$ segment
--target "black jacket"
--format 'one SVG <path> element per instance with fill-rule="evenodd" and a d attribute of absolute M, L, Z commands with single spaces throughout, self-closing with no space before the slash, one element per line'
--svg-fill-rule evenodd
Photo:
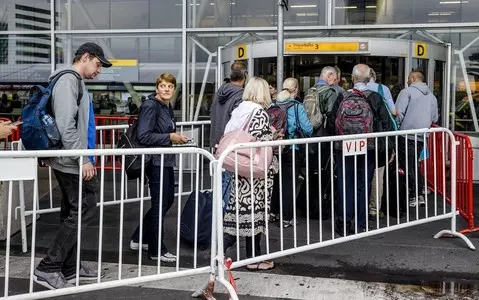
<path fill-rule="evenodd" d="M 176 132 L 176 124 L 172 107 L 161 102 L 156 99 L 154 94 L 152 94 L 142 103 L 138 117 L 137 132 L 137 136 L 138 142 L 146 148 L 171 147 L 170 133 Z M 173 167 L 175 164 L 175 154 L 169 154 L 164 156 L 164 167 Z M 161 166 L 161 155 L 152 155 L 152 164 L 155 166 Z"/>
<path fill-rule="evenodd" d="M 210 147 L 214 147 L 219 141 L 224 134 L 225 128 L 231 117 L 232 112 L 242 101 L 242 97 L 244 89 L 241 87 L 236 86 L 230 83 L 228 83 L 221 86 L 216 93 L 212 104 L 211 111 L 211 118 L 210 141 Z"/>
<path fill-rule="evenodd" d="M 367 99 L 370 105 L 374 115 L 374 125 L 373 123 L 375 133 L 393 131 L 393 124 L 385 105 L 386 105 L 382 98 L 380 94 L 376 92 L 371 92 Z M 342 97 L 338 97 L 338 100 L 334 104 L 331 113 L 331 122 L 327 123 L 329 133 L 336 136 L 335 127 L 335 121 L 338 111 L 340 103 L 345 99 Z M 378 153 L 385 154 L 386 150 L 386 138 L 378 138 Z M 395 139 L 390 137 L 388 140 L 389 155 L 391 155 L 394 144 Z"/>

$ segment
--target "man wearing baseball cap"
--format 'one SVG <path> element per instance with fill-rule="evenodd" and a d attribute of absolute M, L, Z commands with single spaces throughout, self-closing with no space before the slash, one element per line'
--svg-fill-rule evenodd
<path fill-rule="evenodd" d="M 53 169 L 62 193 L 61 217 L 61 225 L 45 257 L 39 264 L 34 273 L 34 281 L 50 289 L 72 287 L 76 279 L 77 241 L 77 235 L 79 220 L 79 201 L 81 201 L 81 225 L 83 229 L 91 222 L 95 215 L 99 188 L 93 157 L 52 157 L 45 162 Z M 52 91 L 51 107 L 62 140 L 62 149 L 95 149 L 95 133 L 93 107 L 84 79 L 94 79 L 101 71 L 102 67 L 108 68 L 112 65 L 106 58 L 101 47 L 94 43 L 85 43 L 79 47 L 75 54 L 72 66 L 57 70 L 50 76 L 50 80 L 59 77 Z M 83 265 L 79 265 L 79 280 L 96 280 L 99 276 L 97 270 Z M 79 188 L 80 180 L 82 180 L 82 196 L 79 198 Z"/>

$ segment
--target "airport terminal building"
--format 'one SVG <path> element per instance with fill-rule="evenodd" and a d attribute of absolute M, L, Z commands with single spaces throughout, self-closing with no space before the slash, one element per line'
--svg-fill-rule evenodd
<path fill-rule="evenodd" d="M 87 41 L 94 41 L 102 46 L 107 56 L 113 60 L 114 66 L 88 85 L 98 114 L 114 115 L 131 114 L 127 101 L 140 102 L 141 97 L 154 91 L 155 77 L 163 72 L 172 72 L 179 81 L 174 111 L 181 120 L 197 120 L 208 119 L 214 91 L 229 75 L 228 70 L 232 61 L 240 59 L 247 61 L 249 73 L 269 80 L 276 78 L 276 57 L 278 0 L 2 0 L 0 4 L 0 83 L 2 106 L 10 102 L 13 110 L 1 112 L 10 115 L 18 114 L 32 84 L 46 84 L 51 71 L 65 64 L 71 64 L 73 53 L 78 46 Z M 376 71 L 379 81 L 394 90 L 401 90 L 411 69 L 420 68 L 425 71 L 428 83 L 438 99 L 440 106 L 441 124 L 460 131 L 479 131 L 476 114 L 479 101 L 479 86 L 475 83 L 479 75 L 479 32 L 479 0 L 289 0 L 288 10 L 284 10 L 284 77 L 297 77 L 304 92 L 316 81 L 323 66 L 336 65 L 342 70 L 343 86 L 349 87 L 352 67 L 359 62 L 368 64 Z"/>

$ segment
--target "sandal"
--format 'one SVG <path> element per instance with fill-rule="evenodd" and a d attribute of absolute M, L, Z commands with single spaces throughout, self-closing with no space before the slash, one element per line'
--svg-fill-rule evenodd
<path fill-rule="evenodd" d="M 274 268 L 275 267 L 274 262 L 270 261 L 265 261 L 261 262 L 254 264 L 247 265 L 246 268 L 251 271 L 268 270 L 270 270 Z"/>

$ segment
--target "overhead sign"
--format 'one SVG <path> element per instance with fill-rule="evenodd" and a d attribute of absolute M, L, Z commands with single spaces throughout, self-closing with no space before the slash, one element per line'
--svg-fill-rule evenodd
<path fill-rule="evenodd" d="M 426 43 L 414 43 L 414 57 L 417 58 L 427 58 L 428 56 L 428 44 Z"/>
<path fill-rule="evenodd" d="M 238 45 L 236 48 L 236 59 L 239 60 L 243 60 L 247 59 L 247 46 L 243 44 L 242 45 Z"/>
<path fill-rule="evenodd" d="M 352 156 L 357 155 L 366 154 L 367 150 L 367 139 L 360 139 L 356 140 L 353 140 L 343 141 L 343 152 L 344 156 Z"/>
<path fill-rule="evenodd" d="M 108 59 L 112 63 L 112 67 L 108 68 L 102 68 L 101 72 L 97 80 L 100 81 L 131 82 L 139 82 L 139 67 L 138 60 L 134 59 Z"/>
<path fill-rule="evenodd" d="M 287 42 L 284 49 L 286 53 L 320 53 L 325 52 L 330 53 L 353 52 L 369 52 L 369 42 Z"/>

